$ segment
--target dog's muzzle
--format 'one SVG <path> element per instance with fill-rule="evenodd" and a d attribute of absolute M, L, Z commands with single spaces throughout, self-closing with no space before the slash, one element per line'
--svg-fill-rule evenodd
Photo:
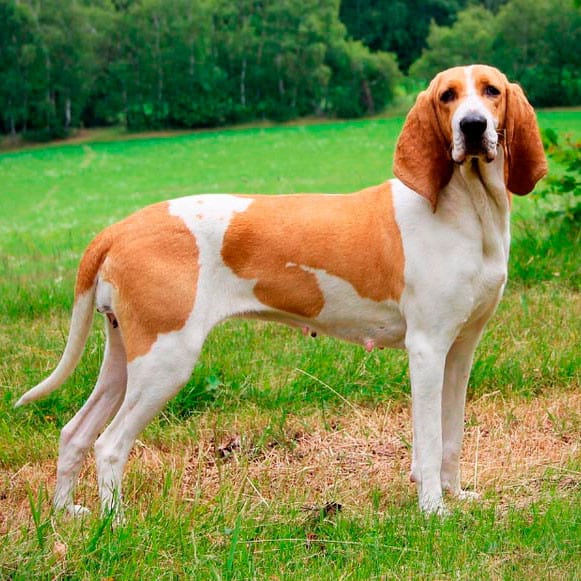
<path fill-rule="evenodd" d="M 491 138 L 490 122 L 484 115 L 475 112 L 467 114 L 461 118 L 458 124 L 459 130 L 459 134 L 454 149 L 455 149 L 453 157 L 457 162 L 461 163 L 468 158 L 484 156 L 487 161 L 492 161 L 496 156 L 496 150 L 497 140 Z"/>
<path fill-rule="evenodd" d="M 487 128 L 487 122 L 486 118 L 480 115 L 470 115 L 463 118 L 460 122 L 460 128 L 464 136 L 467 149 L 470 150 L 477 148 L 481 149 L 483 140 L 484 133 Z"/>

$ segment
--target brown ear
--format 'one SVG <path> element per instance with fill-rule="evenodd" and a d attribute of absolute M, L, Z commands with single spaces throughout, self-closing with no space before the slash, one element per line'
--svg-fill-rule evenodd
<path fill-rule="evenodd" d="M 507 185 L 508 190 L 514 194 L 523 195 L 530 193 L 541 178 L 546 175 L 548 168 L 535 113 L 525 96 L 520 86 L 511 82 L 507 94 L 506 119 L 506 135 L 508 174 Z"/>
<path fill-rule="evenodd" d="M 446 141 L 439 125 L 433 99 L 433 91 L 431 87 L 419 95 L 415 104 L 409 112 L 398 140 L 394 158 L 394 174 L 407 186 L 428 199 L 435 212 L 439 193 L 452 177 L 453 163 L 449 154 L 449 145 Z"/>

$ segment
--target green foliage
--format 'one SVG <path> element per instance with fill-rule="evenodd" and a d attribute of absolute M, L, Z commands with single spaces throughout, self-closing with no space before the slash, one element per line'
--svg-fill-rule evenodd
<path fill-rule="evenodd" d="M 1 121 L 5 129 L 11 132 L 22 131 L 38 139 L 43 140 L 64 136 L 70 128 L 78 126 L 88 95 L 94 70 L 94 60 L 91 48 L 92 36 L 88 21 L 82 7 L 72 0 L 44 0 L 40 2 L 18 3 L 13 0 L 0 0 L 0 47 L 0 76 L 2 80 L 0 94 Z"/>
<path fill-rule="evenodd" d="M 402 70 L 407 71 L 412 62 L 418 58 L 425 43 L 431 21 L 443 26 L 451 24 L 454 20 L 456 13 L 466 5 L 467 0 L 342 0 L 340 10 L 341 18 L 350 34 L 375 51 L 384 51 L 395 52 Z"/>
<path fill-rule="evenodd" d="M 581 286 L 581 273 L 577 249 L 581 243 L 581 231 L 578 224 L 581 219 L 581 150 L 578 138 L 569 133 L 563 138 L 552 128 L 546 128 L 542 131 L 545 148 L 550 161 L 550 174 L 538 185 L 533 198 L 535 204 L 531 213 L 516 220 L 513 229 L 515 237 L 511 252 L 511 275 L 516 279 L 529 285 L 544 281 L 561 280 L 572 288 L 577 289 Z"/>
<path fill-rule="evenodd" d="M 560 167 L 561 171 L 555 172 L 548 176 L 539 192 L 541 199 L 545 201 L 547 207 L 545 213 L 546 218 L 552 220 L 558 220 L 559 226 L 566 228 L 577 228 L 581 218 L 581 142 L 568 135 L 561 141 L 555 130 L 549 128 L 543 131 L 543 139 L 547 155 Z"/>
<path fill-rule="evenodd" d="M 122 124 L 131 130 L 156 129 L 167 127 L 204 127 L 257 119 L 285 120 L 305 115 L 359 116 L 380 111 L 394 98 L 394 88 L 400 76 L 394 57 L 385 53 L 371 53 L 367 48 L 346 38 L 346 31 L 338 16 L 338 0 L 243 0 L 148 0 L 112 2 L 61 0 L 0 0 L 0 75 L 3 81 L 0 91 L 0 117 L 5 133 L 21 131 L 35 140 L 63 137 L 71 127 Z"/>
<path fill-rule="evenodd" d="M 334 46 L 329 55 L 329 62 L 332 70 L 337 72 L 331 77 L 326 103 L 326 108 L 340 117 L 358 117 L 367 113 L 374 113 L 382 108 L 384 103 L 392 102 L 396 84 L 400 77 L 396 61 L 391 54 L 383 53 L 371 53 L 369 49 L 358 41 L 344 41 Z"/>
<path fill-rule="evenodd" d="M 427 40 L 429 50 L 424 51 L 421 58 L 414 62 L 410 69 L 410 76 L 427 80 L 431 79 L 438 72 L 448 67 L 487 61 L 492 50 L 494 41 L 494 17 L 492 13 L 480 6 L 472 6 L 459 13 L 458 19 L 452 27 L 439 26 L 432 20 Z"/>
<path fill-rule="evenodd" d="M 572 105 L 581 103 L 581 54 L 578 49 L 581 42 L 581 12 L 572 0 L 509 0 L 496 14 L 480 6 L 471 6 L 459 13 L 457 21 L 450 27 L 442 26 L 432 23 L 427 41 L 428 46 L 409 71 L 411 75 L 426 81 L 439 71 L 455 64 L 468 64 L 474 62 L 484 62 L 499 67 L 513 80 L 520 82 L 526 90 L 530 100 L 537 106 Z"/>
<path fill-rule="evenodd" d="M 512 0 L 500 10 L 496 20 L 497 31 L 494 49 L 491 54 L 491 61 L 502 69 L 512 79 L 519 81 L 526 89 L 529 98 L 536 106 L 565 105 L 573 105 L 581 103 L 581 54 L 579 50 L 581 43 L 581 10 L 573 4 L 572 0 Z"/>
<path fill-rule="evenodd" d="M 437 72 L 454 64 L 485 61 L 498 66 L 523 85 L 535 105 L 571 105 L 581 102 L 580 9 L 574 0 L 203 0 L 0 0 L 0 133 L 23 134 L 26 139 L 44 141 L 66 137 L 75 127 L 120 126 L 133 131 L 154 129 L 208 127 L 267 119 L 282 121 L 304 116 L 357 117 L 377 113 L 393 102 L 396 95 L 425 82 Z M 414 76 L 403 87 L 400 67 Z"/>

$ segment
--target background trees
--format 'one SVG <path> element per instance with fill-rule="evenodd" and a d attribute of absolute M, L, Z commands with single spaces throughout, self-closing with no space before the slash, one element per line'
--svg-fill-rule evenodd
<path fill-rule="evenodd" d="M 496 14 L 480 6 L 472 6 L 459 13 L 456 22 L 450 27 L 439 26 L 433 21 L 427 39 L 427 47 L 410 69 L 410 75 L 428 80 L 439 70 L 448 66 L 470 62 L 486 62 L 499 67 L 512 79 L 519 81 L 526 89 L 529 99 L 537 106 L 572 105 L 581 103 L 581 11 L 577 2 L 570 0 L 511 0 L 499 8 Z"/>
<path fill-rule="evenodd" d="M 44 140 L 63 135 L 74 127 L 121 124 L 131 129 L 210 126 L 265 118 L 279 120 L 311 115 L 352 117 L 379 112 L 392 102 L 404 71 L 420 81 L 426 81 L 436 72 L 451 65 L 477 61 L 495 64 L 522 83 L 536 105 L 567 105 L 581 102 L 580 59 L 581 13 L 577 0 L 315 0 L 0 0 L 0 131 Z"/>

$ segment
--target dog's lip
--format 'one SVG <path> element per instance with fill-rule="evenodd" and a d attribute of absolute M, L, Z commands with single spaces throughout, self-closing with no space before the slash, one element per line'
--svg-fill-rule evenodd
<path fill-rule="evenodd" d="M 484 144 L 480 144 L 473 146 L 466 144 L 464 150 L 461 155 L 452 156 L 454 162 L 460 165 L 464 164 L 467 160 L 478 158 L 478 159 L 482 158 L 486 163 L 490 163 L 496 159 L 498 150 L 498 141 L 487 148 Z"/>

